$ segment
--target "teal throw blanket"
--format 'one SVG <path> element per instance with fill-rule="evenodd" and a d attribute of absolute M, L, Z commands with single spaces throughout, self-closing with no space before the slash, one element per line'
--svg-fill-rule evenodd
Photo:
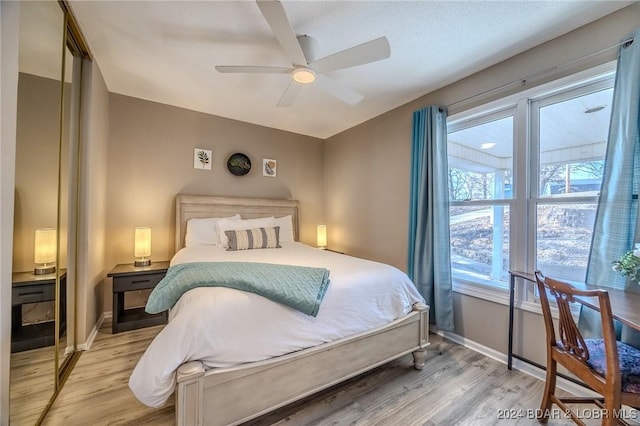
<path fill-rule="evenodd" d="M 162 280 L 156 286 L 150 295 L 145 309 L 147 313 L 154 314 L 170 309 L 186 291 L 198 287 L 213 287 L 222 286 L 254 293 L 283 304 L 315 317 L 330 282 L 328 269 L 298 266 L 247 262 L 195 262 L 171 266 Z"/>

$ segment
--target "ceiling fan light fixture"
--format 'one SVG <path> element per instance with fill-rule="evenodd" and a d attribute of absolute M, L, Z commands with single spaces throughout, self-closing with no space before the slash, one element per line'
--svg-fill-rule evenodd
<path fill-rule="evenodd" d="M 295 68 L 292 72 L 292 76 L 295 81 L 302 84 L 309 84 L 314 82 L 316 77 L 316 73 L 312 70 L 308 68 L 302 67 L 298 67 L 300 68 Z"/>

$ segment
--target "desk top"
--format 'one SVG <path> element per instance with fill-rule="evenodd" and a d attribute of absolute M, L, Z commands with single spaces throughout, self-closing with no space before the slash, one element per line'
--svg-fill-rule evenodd
<path fill-rule="evenodd" d="M 598 289 L 605 290 L 609 293 L 609 297 L 614 317 L 621 322 L 635 329 L 640 330 L 640 284 L 637 290 L 631 289 L 624 289 L 606 288 L 567 280 L 563 280 L 569 283 L 578 289 L 583 290 L 594 290 Z M 512 276 L 535 282 L 535 277 L 533 274 L 517 271 L 508 271 Z M 586 302 L 590 306 L 594 305 Z"/>

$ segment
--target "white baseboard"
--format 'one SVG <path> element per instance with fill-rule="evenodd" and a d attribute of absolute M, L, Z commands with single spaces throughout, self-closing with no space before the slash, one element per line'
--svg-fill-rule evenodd
<path fill-rule="evenodd" d="M 86 341 L 78 346 L 77 349 L 79 351 L 88 351 L 90 348 L 97 335 L 98 331 L 104 322 L 106 320 L 110 320 L 112 315 L 111 311 L 105 312 L 101 314 L 88 337 Z M 74 349 L 67 347 L 65 354 L 70 350 Z"/>
<path fill-rule="evenodd" d="M 455 343 L 475 351 L 506 365 L 508 360 L 508 355 L 451 332 L 445 332 L 431 328 L 430 331 L 443 337 Z M 577 396 L 591 396 L 596 394 L 593 391 L 561 377 L 557 377 L 557 386 L 561 389 Z M 546 372 L 530 364 L 517 359 L 512 359 L 512 368 L 523 372 L 542 381 L 545 381 Z"/>

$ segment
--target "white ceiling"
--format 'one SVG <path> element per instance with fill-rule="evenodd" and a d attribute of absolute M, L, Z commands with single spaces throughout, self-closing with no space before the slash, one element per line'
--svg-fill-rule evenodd
<path fill-rule="evenodd" d="M 126 95 L 324 139 L 413 100 L 421 96 L 626 6 L 632 2 L 592 1 L 283 1 L 283 6 L 296 34 L 312 36 L 318 40 L 320 58 L 384 35 L 391 45 L 391 58 L 381 61 L 330 73 L 332 78 L 364 95 L 364 101 L 354 106 L 349 106 L 311 85 L 305 86 L 290 108 L 277 108 L 276 104 L 291 79 L 288 75 L 222 74 L 214 70 L 214 65 L 266 65 L 287 67 L 291 65 L 254 1 L 70 1 L 71 5 L 110 92 Z"/>

